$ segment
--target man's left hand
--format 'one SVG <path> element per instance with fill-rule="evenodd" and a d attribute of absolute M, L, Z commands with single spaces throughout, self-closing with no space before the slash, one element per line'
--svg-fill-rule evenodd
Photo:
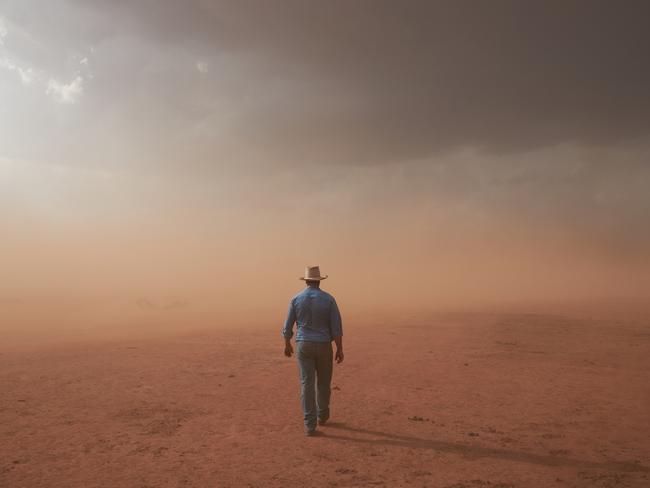
<path fill-rule="evenodd" d="M 286 357 L 291 357 L 293 353 L 293 348 L 291 344 L 287 342 L 285 345 L 284 353 Z"/>

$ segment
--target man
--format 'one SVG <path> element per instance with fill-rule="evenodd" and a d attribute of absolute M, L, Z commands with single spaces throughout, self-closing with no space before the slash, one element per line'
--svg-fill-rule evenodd
<path fill-rule="evenodd" d="M 334 297 L 320 289 L 320 281 L 326 279 L 327 275 L 321 277 L 319 266 L 306 266 L 305 276 L 300 278 L 306 282 L 307 287 L 291 299 L 286 320 L 282 332 L 285 342 L 285 356 L 291 357 L 293 350 L 291 343 L 294 321 L 297 325 L 296 342 L 296 353 L 301 383 L 301 401 L 306 435 L 311 436 L 315 434 L 317 420 L 320 425 L 324 425 L 329 418 L 330 386 L 332 377 L 333 359 L 332 340 L 336 343 L 335 361 L 340 364 L 344 358 L 342 343 L 342 325 L 340 313 Z"/>

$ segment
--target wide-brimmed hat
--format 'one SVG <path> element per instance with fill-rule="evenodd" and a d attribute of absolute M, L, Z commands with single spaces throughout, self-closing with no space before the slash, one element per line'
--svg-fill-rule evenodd
<path fill-rule="evenodd" d="M 321 277 L 320 272 L 319 266 L 306 266 L 305 273 L 304 277 L 300 277 L 299 279 L 307 281 L 318 281 L 326 279 L 327 275 Z"/>

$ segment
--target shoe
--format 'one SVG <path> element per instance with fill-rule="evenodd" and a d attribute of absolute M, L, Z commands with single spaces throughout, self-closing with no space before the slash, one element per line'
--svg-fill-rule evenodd
<path fill-rule="evenodd" d="M 316 434 L 316 429 L 314 428 L 312 429 L 305 429 L 305 435 L 309 437 L 317 435 Z"/>
<path fill-rule="evenodd" d="M 321 418 L 318 418 L 318 424 L 321 425 L 325 425 L 329 419 L 329 415 L 326 416 Z"/>

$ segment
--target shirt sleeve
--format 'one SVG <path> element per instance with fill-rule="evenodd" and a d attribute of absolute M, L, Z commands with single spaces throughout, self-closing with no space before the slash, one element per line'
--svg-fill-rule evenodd
<path fill-rule="evenodd" d="M 293 306 L 293 300 L 291 300 L 289 304 L 287 316 L 285 323 L 282 330 L 282 334 L 285 339 L 291 339 L 293 335 L 293 326 L 295 322 L 296 318 L 295 310 Z"/>
<path fill-rule="evenodd" d="M 343 335 L 342 328 L 342 322 L 341 315 L 336 301 L 333 297 L 330 308 L 330 327 L 332 338 L 340 337 Z"/>

